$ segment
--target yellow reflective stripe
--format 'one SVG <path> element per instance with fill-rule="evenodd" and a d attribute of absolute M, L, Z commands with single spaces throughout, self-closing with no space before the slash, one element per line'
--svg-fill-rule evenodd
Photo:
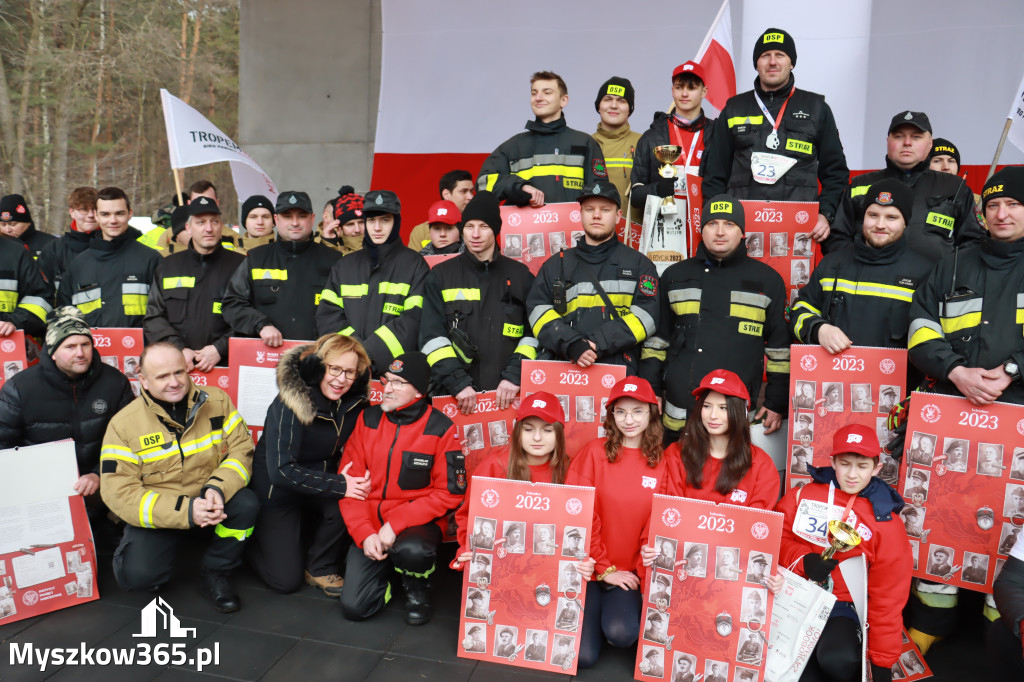
<path fill-rule="evenodd" d="M 529 180 L 536 177 L 559 176 L 567 178 L 584 179 L 584 168 L 576 166 L 569 166 L 558 164 L 541 164 L 524 169 L 518 171 L 514 174 L 525 180 Z"/>
<path fill-rule="evenodd" d="M 107 444 L 101 450 L 100 459 L 119 459 L 134 464 L 138 463 L 139 459 L 133 451 L 126 447 L 112 444 Z"/>
<path fill-rule="evenodd" d="M 185 277 L 165 277 L 162 281 L 162 285 L 164 289 L 185 288 L 194 288 L 196 280 L 196 277 Z"/>
<path fill-rule="evenodd" d="M 803 328 L 805 323 L 812 319 L 815 315 L 805 312 L 798 315 L 794 327 L 794 332 L 798 339 L 802 341 L 807 341 L 803 337 Z"/>
<path fill-rule="evenodd" d="M 343 335 L 350 336 L 355 333 L 354 327 L 348 326 L 337 332 L 338 335 Z"/>
<path fill-rule="evenodd" d="M 324 289 L 321 294 L 321 302 L 325 301 L 336 305 L 343 308 L 344 306 L 343 300 L 330 289 Z"/>
<path fill-rule="evenodd" d="M 820 281 L 822 288 L 828 291 L 836 291 L 858 295 L 862 295 L 899 300 L 908 303 L 912 301 L 914 290 L 910 288 L 871 282 L 858 282 L 846 279 L 824 278 Z"/>
<path fill-rule="evenodd" d="M 37 317 L 45 323 L 48 311 L 42 306 L 28 302 L 27 303 L 27 297 L 20 302 L 17 307 L 24 309 Z"/>
<path fill-rule="evenodd" d="M 126 315 L 145 315 L 148 296 L 139 294 L 122 294 L 122 304 Z"/>
<path fill-rule="evenodd" d="M 514 325 L 506 322 L 503 326 L 503 335 L 506 336 L 518 338 L 523 336 L 525 327 L 522 325 Z"/>
<path fill-rule="evenodd" d="M 80 304 L 77 306 L 83 314 L 87 314 L 102 307 L 102 299 L 97 299 L 92 301 L 91 301 Z"/>
<path fill-rule="evenodd" d="M 384 343 L 393 357 L 397 357 L 403 354 L 404 351 L 402 346 L 392 331 L 386 327 L 381 327 L 374 331 L 374 332 Z"/>
<path fill-rule="evenodd" d="M 492 173 L 484 176 L 479 180 L 483 180 L 482 184 L 478 180 L 478 190 L 486 189 L 488 191 L 492 191 L 500 175 L 496 173 Z"/>
<path fill-rule="evenodd" d="M 934 339 L 942 338 L 942 334 L 935 330 L 929 327 L 922 327 L 913 332 L 908 343 L 908 348 L 913 348 L 918 345 Z"/>
<path fill-rule="evenodd" d="M 693 314 L 698 314 L 700 309 L 700 300 L 694 301 L 686 301 L 674 303 L 671 304 L 671 308 L 674 313 L 678 315 Z"/>
<path fill-rule="evenodd" d="M 0 312 L 13 312 L 17 306 L 17 293 L 13 291 L 0 291 Z"/>
<path fill-rule="evenodd" d="M 766 314 L 764 309 L 758 308 L 751 306 L 736 304 L 730 304 L 730 316 L 743 318 L 763 322 L 766 318 Z"/>
<path fill-rule="evenodd" d="M 794 311 L 801 309 L 805 309 L 811 312 L 816 315 L 820 316 L 821 314 L 820 310 L 803 300 L 800 300 L 796 303 L 795 303 L 792 309 Z"/>
<path fill-rule="evenodd" d="M 943 332 L 947 334 L 968 328 L 981 325 L 982 315 L 979 311 L 955 317 L 949 318 L 939 318 Z"/>
<path fill-rule="evenodd" d="M 221 462 L 221 467 L 226 467 L 236 472 L 242 480 L 244 485 L 248 484 L 250 477 L 248 472 L 243 464 L 239 460 L 232 458 L 228 458 Z"/>
<path fill-rule="evenodd" d="M 515 348 L 513 352 L 524 356 L 529 359 L 536 359 L 537 355 L 536 339 L 529 338 L 531 339 L 525 339 Z M 528 341 L 533 341 L 533 343 L 528 343 Z"/>
<path fill-rule="evenodd" d="M 214 301 L 212 304 L 212 314 L 222 314 L 222 302 Z"/>
<path fill-rule="evenodd" d="M 197 454 L 217 445 L 223 440 L 221 430 L 217 430 L 203 438 L 181 443 L 180 447 L 183 455 L 187 457 Z"/>
<path fill-rule="evenodd" d="M 262 280 L 266 279 L 271 280 L 288 280 L 288 270 L 282 269 L 252 268 L 251 272 L 253 280 Z"/>
<path fill-rule="evenodd" d="M 405 309 L 422 308 L 423 300 L 423 296 L 412 296 L 407 298 L 406 299 L 404 305 Z"/>
<path fill-rule="evenodd" d="M 404 307 L 398 304 L 387 302 L 383 304 L 382 310 L 383 314 L 396 315 L 396 316 L 402 314 L 404 311 Z"/>
<path fill-rule="evenodd" d="M 732 117 L 727 120 L 728 126 L 730 129 L 738 125 L 749 124 L 758 125 L 762 124 L 764 120 L 763 116 L 760 115 L 756 116 L 746 116 Z"/>
<path fill-rule="evenodd" d="M 471 301 L 481 301 L 481 291 L 477 288 L 454 288 L 452 289 L 445 289 L 441 291 L 443 302 L 449 302 L 462 300 Z"/>
<path fill-rule="evenodd" d="M 147 463 L 164 459 L 173 456 L 180 456 L 181 452 L 177 446 L 173 444 L 170 448 L 161 445 L 141 450 L 137 454 L 143 463 Z"/>
<path fill-rule="evenodd" d="M 243 423 L 242 417 L 238 411 L 232 411 L 227 420 L 223 426 L 223 433 L 229 436 L 237 426 Z"/>
<path fill-rule="evenodd" d="M 140 502 L 139 515 L 140 526 L 146 528 L 156 528 L 152 518 L 152 510 L 159 496 L 158 494 L 152 491 L 147 491 L 143 496 Z"/>
<path fill-rule="evenodd" d="M 560 319 L 560 315 L 552 309 L 542 315 L 533 326 L 534 335 L 539 336 L 541 329 L 547 324 L 555 320 Z"/>
<path fill-rule="evenodd" d="M 633 165 L 633 161 L 632 157 L 605 157 L 605 162 L 606 168 L 613 168 L 622 167 L 631 168 Z"/>
<path fill-rule="evenodd" d="M 600 295 L 580 294 L 575 297 L 567 303 L 567 312 L 571 313 L 579 308 L 602 308 L 606 307 L 604 300 Z M 617 307 L 629 307 L 632 302 L 632 294 L 621 294 L 609 293 L 608 297 L 612 304 Z"/>
<path fill-rule="evenodd" d="M 790 373 L 790 362 L 787 361 L 783 362 L 768 360 L 766 363 L 766 371 L 776 373 Z"/>
<path fill-rule="evenodd" d="M 621 317 L 639 344 L 647 337 L 647 331 L 643 324 L 635 314 L 631 313 L 627 313 Z"/>
<path fill-rule="evenodd" d="M 339 287 L 339 295 L 343 298 L 354 297 L 363 297 L 369 294 L 369 284 L 353 285 L 344 285 L 344 284 Z M 326 296 L 326 289 L 324 295 Z"/>
<path fill-rule="evenodd" d="M 407 296 L 410 290 L 410 285 L 407 283 L 401 283 L 385 282 L 381 281 L 378 286 L 378 293 L 381 295 L 389 295 Z"/>
<path fill-rule="evenodd" d="M 667 351 L 644 347 L 641 351 L 641 359 L 654 359 L 663 362 L 667 361 Z"/>
<path fill-rule="evenodd" d="M 455 352 L 452 346 L 448 344 L 428 354 L 427 359 L 429 365 L 432 366 L 437 362 L 444 359 L 457 359 Z"/>
<path fill-rule="evenodd" d="M 1016 312 L 1016 323 L 1019 324 L 1024 324 L 1024 310 L 1018 309 Z"/>
<path fill-rule="evenodd" d="M 253 533 L 253 527 L 238 530 L 225 527 L 223 524 L 217 524 L 214 529 L 215 535 L 224 538 L 233 538 L 241 542 L 245 541 Z"/>
<path fill-rule="evenodd" d="M 871 185 L 861 185 L 863 186 L 852 187 L 849 192 L 851 199 L 859 196 L 864 195 L 869 191 Z"/>

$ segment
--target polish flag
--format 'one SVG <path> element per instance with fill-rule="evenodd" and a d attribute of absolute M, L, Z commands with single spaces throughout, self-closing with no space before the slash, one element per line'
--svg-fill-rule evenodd
<path fill-rule="evenodd" d="M 695 59 L 702 67 L 705 74 L 708 93 L 704 101 L 706 108 L 706 114 L 710 118 L 716 118 L 724 107 L 727 100 L 737 94 L 729 0 L 725 0 L 702 44 Z"/>

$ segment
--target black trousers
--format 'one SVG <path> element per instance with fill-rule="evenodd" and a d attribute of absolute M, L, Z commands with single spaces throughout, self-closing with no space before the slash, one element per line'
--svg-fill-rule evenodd
<path fill-rule="evenodd" d="M 844 682 L 860 679 L 863 656 L 860 635 L 860 624 L 850 618 L 842 617 L 831 617 L 823 629 L 822 634 L 800 678 L 800 682 Z"/>
<path fill-rule="evenodd" d="M 1024 654 L 1020 638 L 1016 637 L 1000 618 L 988 625 L 987 642 L 987 649 L 991 680 L 1019 680 L 1024 679 Z"/>
<path fill-rule="evenodd" d="M 429 578 L 435 570 L 438 548 L 442 539 L 441 530 L 435 523 L 411 527 L 399 533 L 394 544 L 383 561 L 375 561 L 365 556 L 362 549 L 355 544 L 350 546 L 346 559 L 345 586 L 340 600 L 343 615 L 350 620 L 362 620 L 370 617 L 382 609 L 391 598 L 390 578 L 393 571 L 403 575 L 418 578 Z"/>
<path fill-rule="evenodd" d="M 225 505 L 226 521 L 213 528 L 184 530 L 172 529 L 148 529 L 127 525 L 120 544 L 114 554 L 113 569 L 119 586 L 127 590 L 147 589 L 165 584 L 171 579 L 175 555 L 180 542 L 200 536 L 212 536 L 202 560 L 202 569 L 225 572 L 237 567 L 241 562 L 247 539 L 251 534 L 259 509 L 259 500 L 252 490 L 243 487 Z"/>
<path fill-rule="evenodd" d="M 293 593 L 302 586 L 304 569 L 316 577 L 340 573 L 344 546 L 347 535 L 345 525 L 341 515 L 338 500 L 305 497 L 296 499 L 286 504 L 264 504 L 260 510 L 253 538 L 247 549 L 251 566 L 269 588 L 280 593 Z"/>

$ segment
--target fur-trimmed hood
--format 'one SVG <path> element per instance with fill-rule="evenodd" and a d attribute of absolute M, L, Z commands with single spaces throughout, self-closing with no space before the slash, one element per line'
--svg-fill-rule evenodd
<path fill-rule="evenodd" d="M 306 344 L 287 350 L 277 365 L 277 381 L 279 397 L 284 405 L 293 412 L 298 420 L 306 426 L 311 424 L 319 411 L 332 418 L 341 412 L 345 412 L 356 402 L 368 399 L 369 387 L 369 371 L 365 372 L 357 378 L 347 393 L 336 403 L 327 400 L 320 391 L 318 385 L 310 385 L 303 380 L 299 367 L 301 354 L 313 345 Z"/>

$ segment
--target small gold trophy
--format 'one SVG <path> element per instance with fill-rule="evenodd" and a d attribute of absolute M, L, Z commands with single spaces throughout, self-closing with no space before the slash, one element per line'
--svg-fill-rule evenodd
<path fill-rule="evenodd" d="M 676 169 L 674 164 L 679 160 L 683 151 L 682 147 L 677 145 L 660 145 L 653 148 L 653 153 L 657 160 L 663 164 L 658 171 L 662 178 L 676 178 Z M 661 215 L 677 214 L 677 209 L 673 195 L 671 194 L 662 200 Z"/>
<path fill-rule="evenodd" d="M 830 520 L 828 523 L 828 538 L 831 546 L 822 552 L 822 559 L 831 559 L 835 552 L 844 552 L 856 546 L 861 542 L 861 538 L 858 532 L 849 524 L 839 520 Z"/>

